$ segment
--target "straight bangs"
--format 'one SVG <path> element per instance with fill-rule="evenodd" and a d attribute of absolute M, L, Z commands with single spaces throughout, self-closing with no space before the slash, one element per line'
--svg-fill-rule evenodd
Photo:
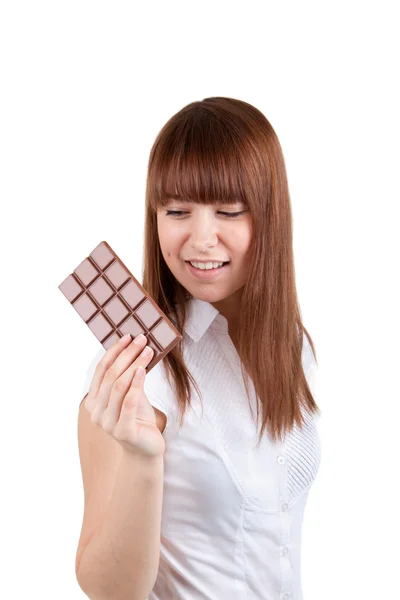
<path fill-rule="evenodd" d="M 244 165 L 246 150 L 243 141 L 233 135 L 232 127 L 228 128 L 219 117 L 210 110 L 198 109 L 191 113 L 189 111 L 185 120 L 176 126 L 172 123 L 161 131 L 153 148 L 148 179 L 148 196 L 151 208 L 156 212 L 158 208 L 165 206 L 169 199 L 173 199 L 211 205 L 241 202 L 248 208 L 251 193 L 242 174 L 246 172 Z"/>

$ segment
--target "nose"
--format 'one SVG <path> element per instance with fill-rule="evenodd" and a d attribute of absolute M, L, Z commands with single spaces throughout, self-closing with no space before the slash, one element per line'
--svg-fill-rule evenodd
<path fill-rule="evenodd" d="M 218 226 L 213 218 L 204 212 L 202 215 L 198 215 L 192 219 L 190 219 L 190 228 L 189 241 L 190 245 L 194 250 L 198 250 L 200 252 L 204 251 L 218 244 Z"/>

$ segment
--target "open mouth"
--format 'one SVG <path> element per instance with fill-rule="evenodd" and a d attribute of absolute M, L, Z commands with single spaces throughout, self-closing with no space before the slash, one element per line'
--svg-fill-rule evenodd
<path fill-rule="evenodd" d="M 210 272 L 219 270 L 225 267 L 231 261 L 227 261 L 225 262 L 220 266 L 215 268 L 209 269 L 204 269 L 198 268 L 192 265 L 190 261 L 185 261 L 191 268 L 196 270 L 197 271 L 206 272 Z"/>
<path fill-rule="evenodd" d="M 211 281 L 218 278 L 223 277 L 229 266 L 230 261 L 224 262 L 222 266 L 210 269 L 202 269 L 194 267 L 189 261 L 185 261 L 188 267 L 190 274 L 195 278 L 199 280 L 204 280 Z"/>

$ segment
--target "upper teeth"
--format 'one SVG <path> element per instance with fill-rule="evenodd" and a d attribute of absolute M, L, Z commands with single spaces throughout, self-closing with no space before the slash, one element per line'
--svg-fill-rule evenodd
<path fill-rule="evenodd" d="M 216 268 L 221 266 L 225 263 L 221 262 L 214 262 L 201 263 L 189 261 L 191 265 L 197 268 L 202 269 L 204 269 L 203 270 Z"/>

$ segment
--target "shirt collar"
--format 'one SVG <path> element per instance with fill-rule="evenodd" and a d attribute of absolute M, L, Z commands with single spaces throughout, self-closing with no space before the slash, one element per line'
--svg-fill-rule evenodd
<path fill-rule="evenodd" d="M 228 332 L 228 320 L 209 302 L 203 301 L 197 298 L 193 297 L 187 301 L 186 305 L 187 317 L 186 316 L 185 332 L 196 342 L 198 342 L 213 323 L 217 325 L 218 329 L 226 333 Z"/>

